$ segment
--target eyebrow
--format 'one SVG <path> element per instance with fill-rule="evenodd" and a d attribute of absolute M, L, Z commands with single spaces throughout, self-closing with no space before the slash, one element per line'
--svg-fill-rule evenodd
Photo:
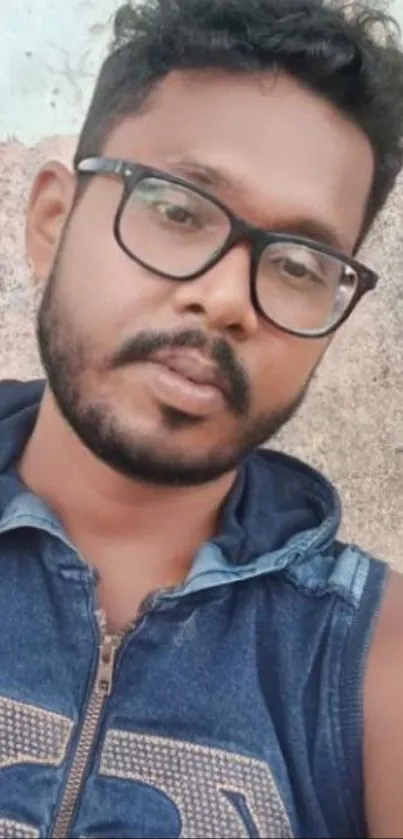
<path fill-rule="evenodd" d="M 172 158 L 168 162 L 172 171 L 205 189 L 221 190 L 247 192 L 245 185 L 238 179 L 227 174 L 223 169 L 198 162 L 189 158 L 184 159 Z M 296 218 L 286 222 L 281 222 L 271 227 L 269 232 L 277 232 L 307 238 L 341 252 L 349 251 L 349 244 L 341 236 L 339 232 L 333 226 L 312 217 L 306 218 Z"/>
<path fill-rule="evenodd" d="M 223 169 L 203 164 L 188 158 L 182 159 L 172 158 L 167 161 L 174 172 L 194 182 L 202 187 L 219 190 L 220 189 L 225 189 L 234 191 L 237 187 L 242 190 L 242 184 L 235 178 L 228 175 Z"/>
<path fill-rule="evenodd" d="M 305 218 L 286 223 L 276 224 L 274 232 L 285 233 L 310 239 L 313 241 L 324 245 L 343 254 L 347 253 L 352 246 L 342 239 L 338 231 L 330 225 L 324 223 L 314 218 Z"/>

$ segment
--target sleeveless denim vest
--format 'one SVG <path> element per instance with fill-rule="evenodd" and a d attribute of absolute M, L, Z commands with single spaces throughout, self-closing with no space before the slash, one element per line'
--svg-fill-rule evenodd
<path fill-rule="evenodd" d="M 89 839 L 172 837 L 363 837 L 366 831 L 363 801 L 363 672 L 387 577 L 387 566 L 354 547 L 335 541 L 341 513 L 337 494 L 322 476 L 296 460 L 266 450 L 245 460 L 223 516 L 219 537 L 201 547 L 187 579 L 179 589 L 158 592 L 149 597 L 130 631 L 122 638 L 109 636 L 96 602 L 97 575 L 72 546 L 56 515 L 21 483 L 12 469 L 34 424 L 43 384 L 0 384 L 0 837 L 73 837 Z"/>

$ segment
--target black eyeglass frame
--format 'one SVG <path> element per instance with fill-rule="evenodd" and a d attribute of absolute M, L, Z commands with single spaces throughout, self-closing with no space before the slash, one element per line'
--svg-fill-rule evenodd
<path fill-rule="evenodd" d="M 197 279 L 213 267 L 239 242 L 246 241 L 251 245 L 250 290 L 252 304 L 260 315 L 279 330 L 299 337 L 315 339 L 323 338 L 335 332 L 345 322 L 364 295 L 375 288 L 379 279 L 378 275 L 362 263 L 310 238 L 284 233 L 267 231 L 252 224 L 233 212 L 214 195 L 188 180 L 156 168 L 119 159 L 97 156 L 83 158 L 75 163 L 76 174 L 89 175 L 105 174 L 119 177 L 123 183 L 123 193 L 116 212 L 113 227 L 113 233 L 117 243 L 127 256 L 146 269 L 161 277 L 179 282 L 186 282 Z M 150 177 L 183 187 L 215 205 L 228 219 L 230 226 L 229 233 L 222 245 L 203 266 L 196 271 L 184 276 L 179 277 L 155 268 L 141 259 L 128 248 L 121 236 L 121 221 L 127 203 L 136 186 L 143 180 Z M 334 323 L 322 329 L 306 331 L 289 328 L 279 324 L 264 311 L 259 302 L 257 291 L 257 284 L 259 264 L 262 253 L 268 246 L 279 243 L 295 244 L 307 247 L 317 252 L 333 258 L 344 264 L 355 272 L 358 280 L 356 289 L 346 309 Z"/>

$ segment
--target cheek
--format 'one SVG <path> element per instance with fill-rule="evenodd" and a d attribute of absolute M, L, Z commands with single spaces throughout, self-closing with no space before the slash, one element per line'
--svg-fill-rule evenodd
<path fill-rule="evenodd" d="M 280 333 L 274 334 L 274 329 L 272 334 L 261 345 L 259 349 L 259 360 L 256 366 L 256 373 L 254 377 L 255 401 L 257 412 L 263 411 L 269 407 L 281 407 L 286 405 L 298 395 L 305 387 L 311 376 L 324 354 L 329 343 L 329 339 L 316 340 L 308 339 L 302 339 Z"/>
<path fill-rule="evenodd" d="M 63 276 L 63 287 L 66 291 L 68 299 L 78 318 L 92 333 L 95 327 L 98 333 L 106 336 L 110 333 L 114 345 L 123 336 L 119 333 L 132 333 L 134 329 L 149 328 L 158 311 L 169 296 L 170 285 L 167 281 L 152 275 L 127 256 L 116 243 L 112 230 L 105 225 L 87 224 L 87 231 L 77 218 L 69 230 L 64 244 L 61 265 L 61 272 Z"/>

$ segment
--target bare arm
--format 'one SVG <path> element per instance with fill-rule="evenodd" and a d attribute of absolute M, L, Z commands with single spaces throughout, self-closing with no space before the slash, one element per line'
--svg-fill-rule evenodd
<path fill-rule="evenodd" d="M 369 836 L 378 839 L 394 839 L 403 837 L 403 576 L 392 573 L 389 583 L 369 657 L 364 689 L 364 716 L 365 724 L 364 769 L 366 796 L 366 807 Z"/>

